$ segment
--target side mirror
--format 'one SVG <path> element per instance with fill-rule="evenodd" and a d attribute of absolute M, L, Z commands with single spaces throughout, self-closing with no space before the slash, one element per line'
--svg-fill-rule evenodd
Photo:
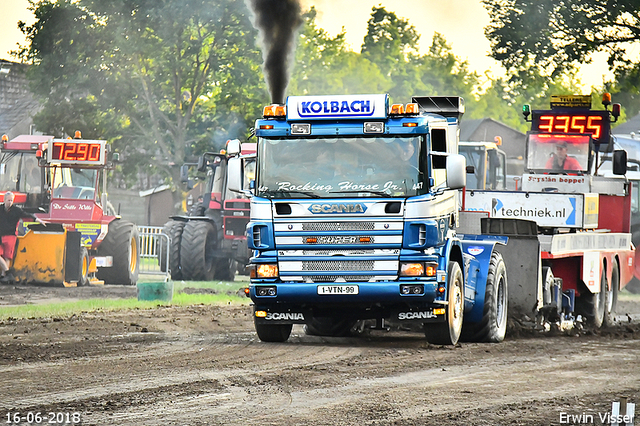
<path fill-rule="evenodd" d="M 205 155 L 198 157 L 197 169 L 199 172 L 203 172 L 206 170 L 207 162 L 204 156 Z"/>
<path fill-rule="evenodd" d="M 237 157 L 229 158 L 227 166 L 228 180 L 227 184 L 230 191 L 237 192 L 243 192 L 243 160 Z"/>
<path fill-rule="evenodd" d="M 460 189 L 466 187 L 466 158 L 460 154 L 451 154 L 446 157 L 446 171 L 447 175 L 446 182 L 447 187 L 451 189 Z"/>
<path fill-rule="evenodd" d="M 627 171 L 627 152 L 624 150 L 615 150 L 613 153 L 613 173 L 616 175 L 625 175 Z"/>
<path fill-rule="evenodd" d="M 188 174 L 188 165 L 185 164 L 181 166 L 180 171 L 180 179 L 182 183 L 187 183 L 189 179 Z"/>

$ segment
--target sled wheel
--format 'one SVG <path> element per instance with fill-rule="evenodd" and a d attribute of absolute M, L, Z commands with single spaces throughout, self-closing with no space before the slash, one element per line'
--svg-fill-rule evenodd
<path fill-rule="evenodd" d="M 605 312 L 603 320 L 603 324 L 606 328 L 615 325 L 615 313 L 617 305 L 619 288 L 620 279 L 618 262 L 614 261 L 612 266 L 611 289 L 606 292 L 605 303 Z"/>

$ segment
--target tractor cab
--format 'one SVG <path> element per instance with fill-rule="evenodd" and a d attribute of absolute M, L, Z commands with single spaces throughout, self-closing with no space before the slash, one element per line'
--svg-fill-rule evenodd
<path fill-rule="evenodd" d="M 43 136 L 23 135 L 15 138 L 10 141 L 4 135 L 0 148 L 0 197 L 9 190 L 15 194 L 15 203 L 23 206 L 26 211 L 33 213 L 48 211 L 49 206 L 46 181 L 46 176 L 43 169 L 39 165 L 39 160 L 37 156 L 52 138 L 51 136 Z"/>

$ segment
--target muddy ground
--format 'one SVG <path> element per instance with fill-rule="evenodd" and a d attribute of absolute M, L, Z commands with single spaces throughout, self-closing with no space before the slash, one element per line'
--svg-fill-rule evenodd
<path fill-rule="evenodd" d="M 249 303 L 243 305 L 164 307 L 154 309 L 87 313 L 58 318 L 0 320 L 0 423 L 12 425 L 17 412 L 24 418 L 40 413 L 48 418 L 42 424 L 70 424 L 79 419 L 83 425 L 442 425 L 526 425 L 605 424 L 600 418 L 611 412 L 611 403 L 623 396 L 640 403 L 640 303 L 627 301 L 619 305 L 619 326 L 597 332 L 579 331 L 563 334 L 528 332 L 511 333 L 502 344 L 464 343 L 452 348 L 427 344 L 420 333 L 403 331 L 376 331 L 354 338 L 324 338 L 305 335 L 301 327 L 295 326 L 290 340 L 285 344 L 262 343 L 254 335 Z M 118 287 L 67 289 L 0 286 L 0 305 L 54 301 L 88 297 L 133 297 L 135 288 Z"/>

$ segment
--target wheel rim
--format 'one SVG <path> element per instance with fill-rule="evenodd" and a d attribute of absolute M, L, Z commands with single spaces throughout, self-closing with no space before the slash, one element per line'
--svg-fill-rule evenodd
<path fill-rule="evenodd" d="M 88 273 L 88 260 L 86 255 L 84 255 L 82 260 L 81 273 L 81 280 L 84 282 L 86 280 Z"/>
<path fill-rule="evenodd" d="M 462 323 L 463 302 L 461 288 L 459 279 L 457 279 L 454 287 L 453 296 L 453 300 L 454 304 L 452 312 L 453 318 L 452 324 L 456 330 L 460 328 Z"/>
<path fill-rule="evenodd" d="M 137 242 L 135 238 L 131 238 L 130 241 L 129 259 L 130 271 L 131 274 L 135 273 L 137 266 L 137 255 L 136 257 L 137 249 Z"/>
<path fill-rule="evenodd" d="M 506 299 L 505 284 L 504 278 L 501 274 L 498 284 L 497 295 L 496 325 L 501 326 L 506 317 L 506 309 L 507 303 Z"/>

